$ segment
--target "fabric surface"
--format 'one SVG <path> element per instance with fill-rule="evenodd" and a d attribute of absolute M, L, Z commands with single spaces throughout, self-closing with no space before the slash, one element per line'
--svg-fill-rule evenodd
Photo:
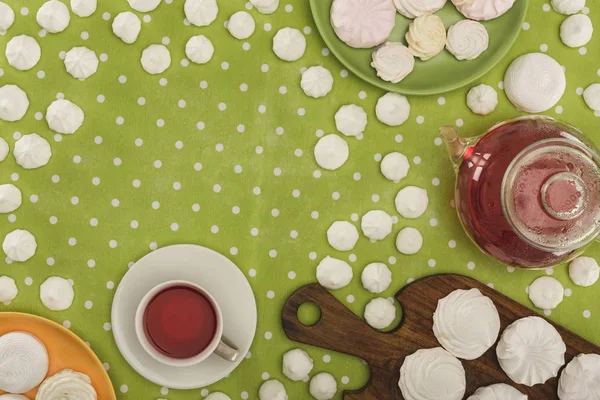
<path fill-rule="evenodd" d="M 586 49 L 569 49 L 559 41 L 559 25 L 566 17 L 555 13 L 545 1 L 533 0 L 517 44 L 497 67 L 479 81 L 497 88 L 501 104 L 489 117 L 474 116 L 465 105 L 468 87 L 440 96 L 408 98 L 412 107 L 409 121 L 394 129 L 378 122 L 373 109 L 383 91 L 367 85 L 346 71 L 324 46 L 314 25 L 307 0 L 283 0 L 275 15 L 263 15 L 252 9 L 257 31 L 246 42 L 232 38 L 223 25 L 233 12 L 251 7 L 242 0 L 219 1 L 220 12 L 214 24 L 202 28 L 185 25 L 182 0 L 164 0 L 157 10 L 145 15 L 139 40 L 127 46 L 111 33 L 111 21 L 118 12 L 130 10 L 126 0 L 100 0 L 97 12 L 87 19 L 71 15 L 71 23 L 63 33 L 42 35 L 34 17 L 43 0 L 5 0 L 17 13 L 15 25 L 0 40 L 2 50 L 11 37 L 24 33 L 36 37 L 42 48 L 41 62 L 27 73 L 15 70 L 0 56 L 0 84 L 17 84 L 27 92 L 31 105 L 24 119 L 14 123 L 0 122 L 0 135 L 12 145 L 23 134 L 36 132 L 49 140 L 54 154 L 47 167 L 27 171 L 16 165 L 12 153 L 0 166 L 0 183 L 12 182 L 23 191 L 24 203 L 15 213 L 0 216 L 0 238 L 17 228 L 30 230 L 38 239 L 37 255 L 24 264 L 1 260 L 1 273 L 16 279 L 19 296 L 0 310 L 30 312 L 58 321 L 87 341 L 107 368 L 119 399 L 191 399 L 219 390 L 236 399 L 257 399 L 259 386 L 268 376 L 282 380 L 291 399 L 308 399 L 308 383 L 289 381 L 280 371 L 283 352 L 300 346 L 316 361 L 313 373 L 324 371 L 334 374 L 340 388 L 335 398 L 340 400 L 342 389 L 358 389 L 368 381 L 368 369 L 358 359 L 290 342 L 281 330 L 280 313 L 286 297 L 303 284 L 314 282 L 316 264 L 327 255 L 349 260 L 356 274 L 350 285 L 334 294 L 358 316 L 373 296 L 361 287 L 359 275 L 365 265 L 374 261 L 387 262 L 393 273 L 393 285 L 381 296 L 389 297 L 414 278 L 451 271 L 474 277 L 531 308 L 525 288 L 540 275 L 551 274 L 565 286 L 567 297 L 548 317 L 600 345 L 598 287 L 580 288 L 571 283 L 565 266 L 546 271 L 520 271 L 500 265 L 479 252 L 463 232 L 451 203 L 455 176 L 438 136 L 439 126 L 456 123 L 467 137 L 478 134 L 494 123 L 519 115 L 501 90 L 503 74 L 511 60 L 524 53 L 544 51 L 566 67 L 567 91 L 557 107 L 546 114 L 574 123 L 598 143 L 597 119 L 578 93 L 590 84 L 600 80 L 600 38 L 597 33 Z M 196 243 L 226 254 L 247 275 L 257 298 L 259 321 L 251 354 L 230 377 L 204 390 L 178 391 L 159 387 L 138 376 L 120 355 L 110 331 L 110 309 L 115 288 L 131 264 L 152 249 L 176 243 Z M 333 115 L 342 104 L 360 104 L 368 113 L 369 122 L 362 141 L 348 137 L 350 160 L 336 172 L 320 171 L 311 153 L 319 136 L 336 130 Z M 356 220 L 370 209 L 382 209 L 400 218 L 389 238 L 374 244 L 362 236 L 352 254 L 336 252 L 328 246 L 324 232 L 334 220 Z M 86 116 L 83 126 L 74 136 L 59 136 L 50 131 L 42 115 L 53 99 L 63 96 L 82 107 Z M 74 280 L 75 302 L 69 310 L 51 313 L 39 301 L 39 285 L 53 274 Z M 273 34 L 287 25 L 303 31 L 309 44 L 301 60 L 289 63 L 277 59 L 271 50 Z M 94 50 L 102 60 L 97 73 L 83 82 L 66 73 L 60 53 L 82 44 Z M 394 197 L 400 188 L 412 184 L 428 189 L 430 204 L 425 214 L 417 220 L 403 220 L 394 209 Z M 321 64 L 333 73 L 334 89 L 325 99 L 310 99 L 300 90 L 300 69 Z M 164 74 L 152 76 L 141 70 L 141 51 L 150 44 L 163 42 L 171 50 L 172 64 Z M 409 176 L 397 185 L 382 178 L 377 160 L 390 151 L 401 151 L 412 161 Z M 217 51 L 208 65 L 186 64 L 184 50 L 188 38 L 201 33 L 211 39 Z M 395 234 L 404 226 L 418 227 L 424 237 L 424 248 L 415 256 L 403 256 L 394 247 Z M 585 11 L 600 29 L 598 6 L 590 1 Z M 600 247 L 593 244 L 586 254 L 600 257 Z"/>

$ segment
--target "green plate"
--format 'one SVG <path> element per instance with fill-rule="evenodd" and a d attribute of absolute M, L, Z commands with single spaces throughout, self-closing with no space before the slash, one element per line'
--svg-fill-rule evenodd
<path fill-rule="evenodd" d="M 344 66 L 366 82 L 389 91 L 412 95 L 431 95 L 455 90 L 476 80 L 493 68 L 507 53 L 517 39 L 526 15 L 528 0 L 517 0 L 514 6 L 504 15 L 494 20 L 483 22 L 490 36 L 489 47 L 480 57 L 471 61 L 458 61 L 446 50 L 426 62 L 417 59 L 412 73 L 399 83 L 386 82 L 377 77 L 374 69 L 370 66 L 373 49 L 356 49 L 348 46 L 337 37 L 330 23 L 330 10 L 333 0 L 310 0 L 312 12 L 316 25 L 323 39 L 331 51 Z M 436 13 L 444 22 L 447 28 L 459 21 L 465 19 L 449 0 L 445 7 Z M 388 40 L 407 44 L 404 38 L 411 20 L 397 13 L 395 27 Z"/>

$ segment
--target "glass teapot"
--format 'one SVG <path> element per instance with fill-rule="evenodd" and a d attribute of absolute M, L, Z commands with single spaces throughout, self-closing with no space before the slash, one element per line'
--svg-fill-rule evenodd
<path fill-rule="evenodd" d="M 479 137 L 467 139 L 459 138 L 457 130 L 452 125 L 441 128 L 440 133 L 445 142 L 457 174 L 455 205 L 463 227 L 471 239 L 483 252 L 508 265 L 525 268 L 546 268 L 574 258 L 583 251 L 583 247 L 600 234 L 600 152 L 577 128 L 549 117 L 527 116 L 500 123 Z"/>

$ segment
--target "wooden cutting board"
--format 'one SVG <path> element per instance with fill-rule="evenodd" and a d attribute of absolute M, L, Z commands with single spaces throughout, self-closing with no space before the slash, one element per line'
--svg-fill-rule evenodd
<path fill-rule="evenodd" d="M 476 288 L 493 301 L 499 313 L 501 322 L 501 334 L 508 325 L 520 318 L 531 316 L 543 317 L 474 279 L 454 274 L 442 274 L 427 277 L 413 282 L 402 289 L 396 296 L 403 309 L 402 321 L 396 329 L 388 333 L 377 332 L 349 310 L 325 289 L 318 284 L 312 284 L 301 288 L 291 295 L 284 306 L 282 318 L 285 332 L 291 340 L 359 357 L 367 362 L 371 370 L 370 381 L 362 390 L 344 392 L 344 400 L 404 400 L 398 385 L 400 369 L 405 357 L 422 348 L 441 347 L 433 333 L 433 314 L 439 300 L 455 290 Z M 477 388 L 496 383 L 505 383 L 513 386 L 528 396 L 530 400 L 558 400 L 557 391 L 558 377 L 532 387 L 515 384 L 503 371 L 498 363 L 494 345 L 480 359 L 469 361 L 461 360 L 466 373 L 467 387 L 465 398 L 473 394 Z M 558 331 L 567 347 L 565 358 L 567 363 L 580 353 L 600 353 L 600 348 L 556 324 L 549 321 Z M 313 326 L 305 326 L 297 319 L 297 310 L 303 303 L 314 303 L 321 309 L 321 319 Z"/>

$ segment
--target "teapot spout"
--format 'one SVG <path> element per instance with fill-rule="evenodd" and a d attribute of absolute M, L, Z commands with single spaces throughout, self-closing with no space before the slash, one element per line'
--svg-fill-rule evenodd
<path fill-rule="evenodd" d="M 459 137 L 457 129 L 453 126 L 448 125 L 440 128 L 440 136 L 445 142 L 450 159 L 455 167 L 455 169 L 459 167 L 467 150 L 469 146 L 468 140 L 462 139 Z"/>

